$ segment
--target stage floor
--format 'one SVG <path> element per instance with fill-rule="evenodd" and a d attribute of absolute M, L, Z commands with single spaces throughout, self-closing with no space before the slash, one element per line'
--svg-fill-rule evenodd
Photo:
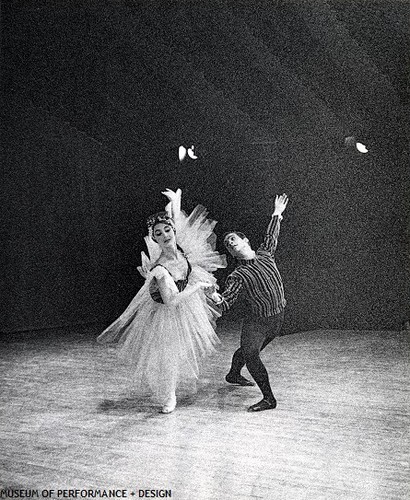
<path fill-rule="evenodd" d="M 222 344 L 205 368 L 195 397 L 181 401 L 173 415 L 162 415 L 150 401 L 125 397 L 126 373 L 116 368 L 115 349 L 97 345 L 92 332 L 63 332 L 42 336 L 26 335 L 1 343 L 0 365 L 1 443 L 0 490 L 34 489 L 42 499 L 42 490 L 57 490 L 44 493 L 54 498 L 80 498 L 83 492 L 56 492 L 65 489 L 124 489 L 128 498 L 171 496 L 179 500 L 259 499 L 286 500 L 389 500 L 410 498 L 409 431 L 409 332 L 314 331 L 276 338 L 263 354 L 278 403 L 277 409 L 256 414 L 247 413 L 247 407 L 260 399 L 258 389 L 229 386 L 223 380 L 239 338 L 237 325 L 223 322 L 218 331 Z"/>

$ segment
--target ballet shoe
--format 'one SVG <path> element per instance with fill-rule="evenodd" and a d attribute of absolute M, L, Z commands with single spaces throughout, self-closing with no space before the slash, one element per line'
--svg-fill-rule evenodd
<path fill-rule="evenodd" d="M 176 396 L 174 395 L 172 395 L 166 402 L 161 411 L 161 413 L 167 414 L 172 412 L 175 410 L 177 402 L 176 400 Z"/>
<path fill-rule="evenodd" d="M 233 376 L 229 374 L 227 374 L 225 378 L 226 381 L 231 384 L 242 386 L 254 386 L 255 384 L 251 381 L 240 375 Z"/>
<path fill-rule="evenodd" d="M 275 398 L 271 399 L 272 398 L 268 399 L 263 399 L 257 403 L 253 405 L 248 408 L 248 412 L 258 412 L 273 409 L 275 409 L 277 405 L 277 402 Z"/>

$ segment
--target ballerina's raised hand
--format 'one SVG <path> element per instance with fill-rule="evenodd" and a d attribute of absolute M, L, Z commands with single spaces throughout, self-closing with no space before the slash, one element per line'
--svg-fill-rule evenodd
<path fill-rule="evenodd" d="M 174 220 L 178 218 L 180 214 L 181 210 L 181 204 L 182 190 L 178 188 L 175 192 L 168 188 L 161 193 L 168 198 L 169 202 L 166 206 L 165 209 Z"/>

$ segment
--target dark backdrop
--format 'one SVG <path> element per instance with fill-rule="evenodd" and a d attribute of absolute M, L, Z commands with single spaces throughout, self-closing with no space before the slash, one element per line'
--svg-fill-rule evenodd
<path fill-rule="evenodd" d="M 409 236 L 407 115 L 408 111 L 408 3 L 399 1 L 347 1 L 307 2 L 255 1 L 160 2 L 150 1 L 46 2 L 8 1 L 2 9 L 2 157 L 4 179 L 3 240 L 5 244 L 1 325 L 2 332 L 64 327 L 96 322 L 104 326 L 120 313 L 142 283 L 138 271 L 147 215 L 164 207 L 163 189 L 181 187 L 187 211 L 199 203 L 206 205 L 218 223 L 218 235 L 234 227 L 245 232 L 256 247 L 272 212 L 274 195 L 285 191 L 290 196 L 276 257 L 284 278 L 288 301 L 286 332 L 323 328 L 398 329 L 409 316 Z M 178 145 L 195 144 L 198 160 L 177 161 Z M 370 152 L 364 155 L 344 145 L 344 137 L 352 135 L 366 144 Z"/>

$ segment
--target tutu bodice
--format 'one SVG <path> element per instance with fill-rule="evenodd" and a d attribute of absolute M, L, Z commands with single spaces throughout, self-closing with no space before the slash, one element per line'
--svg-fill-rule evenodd
<path fill-rule="evenodd" d="M 178 280 L 173 280 L 178 290 L 178 292 L 182 292 L 186 287 L 188 283 L 192 268 L 187 258 L 188 269 L 185 278 Z M 157 285 L 156 286 L 156 281 L 155 279 L 151 281 L 149 292 L 152 298 L 155 302 L 159 303 L 163 303 L 162 297 Z M 153 269 L 156 267 L 161 266 L 172 276 L 172 272 L 171 274 L 165 265 L 164 267 L 162 264 L 157 264 Z"/>

